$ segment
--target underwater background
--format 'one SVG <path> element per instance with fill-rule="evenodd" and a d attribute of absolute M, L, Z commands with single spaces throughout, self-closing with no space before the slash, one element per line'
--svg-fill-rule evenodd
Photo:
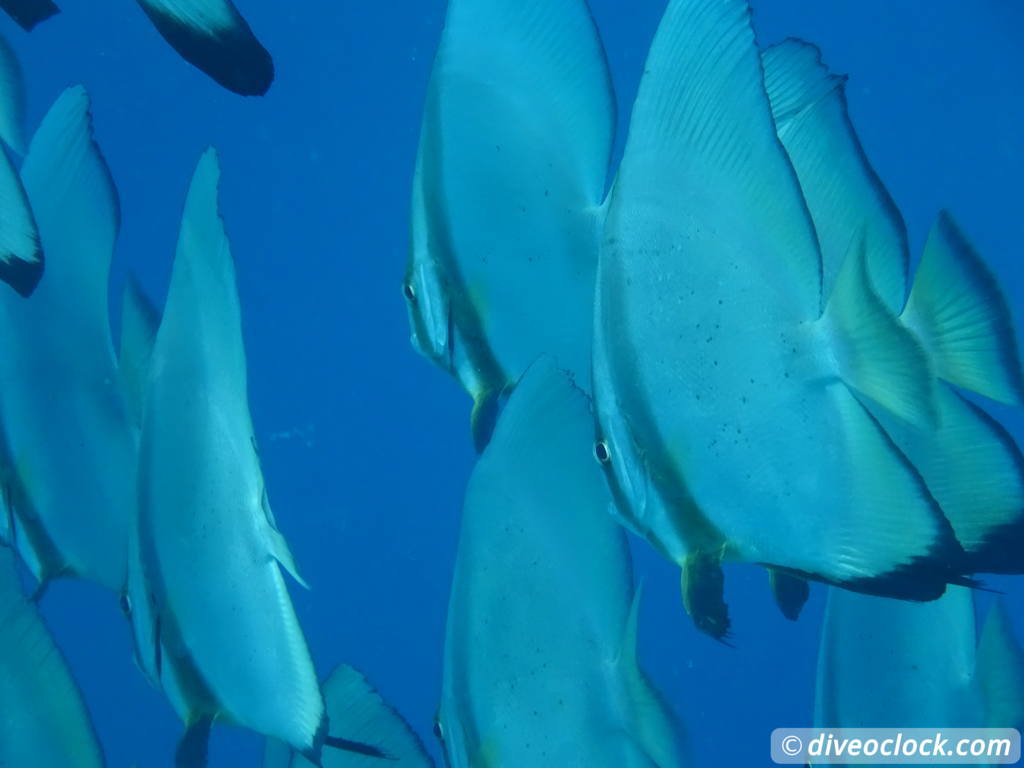
<path fill-rule="evenodd" d="M 250 402 L 271 504 L 312 591 L 292 585 L 293 599 L 321 675 L 344 659 L 363 670 L 441 758 L 430 732 L 440 690 L 444 622 L 463 492 L 474 458 L 468 427 L 469 398 L 412 349 L 400 286 L 407 253 L 410 188 L 427 80 L 444 16 L 444 0 L 396 0 L 275 3 L 264 0 L 238 2 L 253 29 L 274 56 L 277 78 L 266 98 L 241 99 L 181 62 L 129 3 L 79 0 L 28 36 L 4 17 L 0 29 L 18 53 L 26 76 L 29 127 L 35 125 L 63 86 L 81 82 L 91 90 L 96 134 L 121 195 L 122 223 L 111 289 L 112 305 L 118 308 L 124 276 L 134 272 L 150 295 L 162 300 L 169 275 L 185 191 L 198 154 L 210 143 L 219 149 L 223 164 L 222 207 L 236 260 L 249 367 Z M 915 256 L 940 207 L 951 210 L 1001 282 L 1019 321 L 1024 313 L 1024 91 L 1024 5 L 1017 0 L 754 0 L 754 21 L 762 47 L 793 35 L 816 43 L 832 71 L 849 73 L 848 100 L 859 138 L 906 220 Z M 777 726 L 811 726 L 815 666 L 824 587 L 813 584 L 811 600 L 797 624 L 786 621 L 772 602 L 762 568 L 727 565 L 727 597 L 734 615 L 734 649 L 714 642 L 695 631 L 679 603 L 678 571 L 646 545 L 634 546 L 637 579 L 644 583 L 640 658 L 689 731 L 695 765 L 770 765 L 768 734 Z M 169 765 L 181 726 L 167 703 L 133 666 L 130 630 L 111 594 L 83 581 L 57 581 L 41 603 L 43 611 L 83 690 L 110 767 Z M 663 0 L 589 0 L 610 59 L 619 105 L 619 144 Z M 237 728 L 213 730 L 210 766 L 259 765 L 263 739 Z M 1019 637 L 1024 635 L 1024 593 L 1013 578 L 985 576 L 985 585 L 1005 591 Z M 985 402 L 1020 441 L 1024 436 L 1021 413 Z"/>

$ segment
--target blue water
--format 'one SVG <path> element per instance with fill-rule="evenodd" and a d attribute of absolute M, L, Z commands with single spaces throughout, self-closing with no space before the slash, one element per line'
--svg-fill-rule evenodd
<path fill-rule="evenodd" d="M 226 92 L 179 59 L 131 2 L 68 0 L 62 13 L 27 35 L 4 18 L 0 30 L 16 48 L 26 71 L 32 127 L 64 86 L 82 81 L 93 95 L 96 132 L 120 191 L 123 217 L 111 293 L 117 307 L 125 273 L 135 272 L 151 296 L 164 296 L 186 187 L 199 152 L 211 142 L 221 151 L 223 209 L 236 258 L 249 360 L 251 404 L 272 505 L 312 590 L 292 592 L 320 672 L 345 659 L 364 670 L 435 748 L 429 733 L 440 685 L 444 618 L 463 489 L 472 465 L 467 397 L 411 349 L 400 286 L 406 254 L 409 191 L 424 91 L 444 12 L 444 0 L 280 2 L 239 0 L 239 6 L 275 59 L 278 77 L 267 98 L 245 99 Z M 1024 305 L 1024 100 L 1022 94 L 1024 5 L 1014 0 L 829 0 L 763 0 L 754 4 L 762 44 L 797 35 L 819 44 L 831 68 L 850 74 L 849 102 L 862 141 L 906 219 L 916 255 L 939 207 L 951 208 L 999 277 L 1020 319 Z M 637 545 L 637 571 L 646 584 L 641 641 L 645 664 L 689 729 L 698 765 L 769 765 L 768 734 L 774 726 L 810 724 L 817 635 L 824 591 L 817 586 L 799 624 L 786 622 L 771 603 L 763 570 L 740 565 L 726 570 L 737 648 L 717 644 L 693 630 L 679 603 L 677 570 Z M 169 765 L 180 726 L 166 702 L 133 667 L 129 631 L 112 596 L 90 585 L 68 582 L 54 585 L 42 607 L 84 690 L 111 767 Z M 591 0 L 614 70 L 622 131 L 663 0 Z M 257 765 L 261 739 L 237 729 L 214 730 L 211 766 Z M 1024 634 L 1024 600 L 1016 581 L 991 577 L 986 583 L 1008 591 L 1018 630 Z M 1021 439 L 1024 423 L 1015 411 L 995 409 Z"/>

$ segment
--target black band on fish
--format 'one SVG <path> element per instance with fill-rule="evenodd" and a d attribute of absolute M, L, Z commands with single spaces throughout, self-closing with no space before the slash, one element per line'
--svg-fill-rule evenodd
<path fill-rule="evenodd" d="M 387 760 L 393 760 L 395 759 L 377 748 L 361 742 L 353 741 L 344 738 L 327 735 L 324 740 L 325 745 L 332 748 Z"/>

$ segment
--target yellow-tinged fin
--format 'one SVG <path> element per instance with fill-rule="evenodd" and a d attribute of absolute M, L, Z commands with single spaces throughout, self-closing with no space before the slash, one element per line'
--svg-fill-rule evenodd
<path fill-rule="evenodd" d="M 936 380 L 926 353 L 910 331 L 892 314 L 888 311 L 871 286 L 867 270 L 863 237 L 858 237 L 853 248 L 848 251 L 823 317 L 829 332 L 829 342 L 838 377 L 852 389 L 876 402 L 901 418 L 923 428 L 935 427 L 938 422 L 935 388 Z"/>
<path fill-rule="evenodd" d="M 1012 632 L 1010 619 L 1002 598 L 996 597 L 983 626 L 976 655 L 977 663 L 977 677 L 981 687 L 986 713 L 986 725 L 991 728 L 1024 728 L 1024 653 Z"/>
<path fill-rule="evenodd" d="M 943 211 L 939 215 L 926 244 L 902 318 L 919 336 L 932 359 L 938 376 L 951 383 L 999 402 L 1015 405 L 1024 404 L 1024 379 L 1011 312 L 994 276 L 948 213 Z"/>

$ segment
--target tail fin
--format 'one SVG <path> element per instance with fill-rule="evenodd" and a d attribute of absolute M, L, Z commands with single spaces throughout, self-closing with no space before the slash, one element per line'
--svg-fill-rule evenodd
<path fill-rule="evenodd" d="M 227 89 L 241 95 L 262 95 L 268 90 L 274 78 L 274 66 L 271 56 L 258 40 L 231 0 L 137 0 L 140 6 L 166 41 L 185 59 Z"/>
<path fill-rule="evenodd" d="M 831 342 L 839 377 L 854 390 L 878 403 L 899 417 L 918 426 L 933 427 L 938 423 L 934 376 L 925 351 L 910 332 L 886 308 L 871 287 L 867 271 L 863 238 L 847 254 L 825 311 L 824 319 L 833 336 Z"/>
<path fill-rule="evenodd" d="M 1021 729 L 1024 725 L 1024 654 L 1019 643 L 1013 635 L 1008 614 L 1001 598 L 996 598 L 984 623 L 977 652 L 977 676 L 981 687 L 986 709 L 986 726 L 993 728 L 1014 728 Z"/>
<path fill-rule="evenodd" d="M 433 764 L 419 738 L 400 714 L 388 704 L 359 671 L 348 665 L 342 663 L 331 674 L 322 687 L 328 713 L 330 732 L 355 737 L 357 741 L 337 735 L 325 737 L 324 746 L 351 755 L 361 755 L 380 759 L 382 767 L 393 763 L 411 768 L 432 768 Z M 322 757 L 325 768 L 350 765 L 340 753 L 333 755 L 326 750 Z"/>
<path fill-rule="evenodd" d="M 943 211 L 939 215 L 927 242 L 902 318 L 904 322 L 918 334 L 934 362 L 937 375 L 955 385 L 1003 403 L 1017 405 L 1024 403 L 1024 381 L 1011 312 L 995 278 L 948 213 Z"/>

